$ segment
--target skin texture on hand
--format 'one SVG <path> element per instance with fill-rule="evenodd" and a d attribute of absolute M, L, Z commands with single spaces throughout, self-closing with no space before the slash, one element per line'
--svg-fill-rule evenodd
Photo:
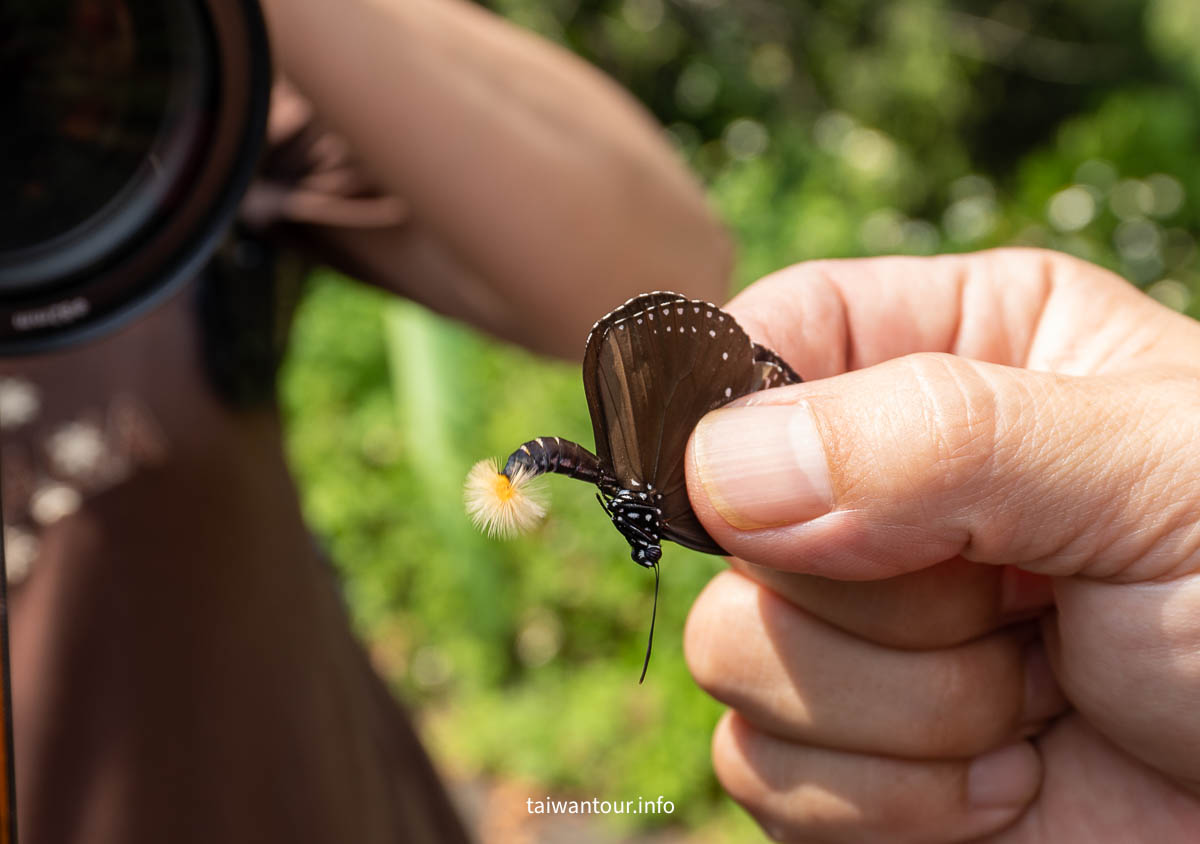
<path fill-rule="evenodd" d="M 719 302 L 728 293 L 732 243 L 707 204 L 703 191 L 646 110 L 609 78 L 574 55 L 464 0 L 263 0 L 275 61 L 320 117 L 349 146 L 363 175 L 404 206 L 405 223 L 387 228 L 310 226 L 304 241 L 320 247 L 343 270 L 536 350 L 578 358 L 591 323 L 626 299 L 649 290 L 668 289 Z"/>
<path fill-rule="evenodd" d="M 1000 250 L 972 255 L 820 262 L 796 266 L 759 281 L 728 306 L 752 337 L 781 353 L 809 382 L 750 396 L 701 420 L 688 447 L 688 491 L 704 525 L 738 560 L 699 597 L 685 632 L 688 663 L 700 686 L 732 708 L 714 736 L 714 765 L 724 786 L 777 839 L 799 841 L 959 842 L 1200 841 L 1200 327 L 1097 267 L 1058 254 L 1031 250 Z"/>

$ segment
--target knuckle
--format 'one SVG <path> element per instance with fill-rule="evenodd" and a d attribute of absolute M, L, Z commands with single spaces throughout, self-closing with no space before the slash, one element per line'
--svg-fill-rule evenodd
<path fill-rule="evenodd" d="M 761 756 L 765 751 L 763 745 L 765 737 L 730 710 L 720 721 L 714 733 L 712 747 L 713 769 L 719 783 L 729 796 L 751 815 L 767 837 L 774 841 L 787 842 L 802 842 L 818 840 L 805 835 L 804 810 L 803 799 L 783 794 L 775 789 L 776 779 L 769 770 L 765 770 Z"/>
<path fill-rule="evenodd" d="M 730 621 L 739 611 L 739 603 L 736 599 L 737 585 L 729 579 L 735 575 L 723 573 L 712 580 L 696 600 L 688 616 L 684 631 L 684 652 L 686 664 L 696 683 L 709 694 L 717 693 L 727 680 L 730 666 L 729 639 L 725 632 Z"/>
<path fill-rule="evenodd" d="M 902 358 L 903 388 L 910 390 L 915 399 L 913 424 L 917 429 L 908 446 L 924 452 L 924 465 L 935 467 L 933 477 L 922 479 L 924 488 L 935 492 L 968 488 L 990 467 L 996 449 L 998 436 L 997 398 L 995 387 L 972 363 L 951 354 L 923 353 Z"/>
<path fill-rule="evenodd" d="M 1082 278 L 1091 278 L 1110 274 L 1096 265 L 1075 256 L 1048 248 L 1024 246 L 997 247 L 986 252 L 987 257 L 998 263 L 1018 267 L 1028 274 L 1041 276 L 1047 288 L 1065 282 L 1070 283 Z"/>
<path fill-rule="evenodd" d="M 758 805 L 761 800 L 763 787 L 761 779 L 752 771 L 741 746 L 753 729 L 744 722 L 735 723 L 735 717 L 730 710 L 720 720 L 713 734 L 712 745 L 712 755 L 714 772 L 722 788 L 736 801 L 749 807 Z"/>

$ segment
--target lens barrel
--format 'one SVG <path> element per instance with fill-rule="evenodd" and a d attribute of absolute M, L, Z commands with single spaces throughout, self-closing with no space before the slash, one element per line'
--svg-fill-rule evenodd
<path fill-rule="evenodd" d="M 80 340 L 116 325 L 164 297 L 200 270 L 234 215 L 261 151 L 271 82 L 267 40 L 260 12 L 254 0 L 8 0 L 0 14 L 0 73 L 9 83 L 0 93 L 10 124 L 0 139 L 0 355 L 28 353 Z"/>

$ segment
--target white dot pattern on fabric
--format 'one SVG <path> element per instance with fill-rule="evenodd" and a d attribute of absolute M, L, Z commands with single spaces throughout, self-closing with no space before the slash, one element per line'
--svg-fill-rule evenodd
<path fill-rule="evenodd" d="M 31 498 L 30 508 L 34 521 L 43 526 L 48 526 L 76 512 L 82 504 L 82 497 L 79 491 L 73 487 L 62 483 L 51 483 L 37 490 Z"/>
<path fill-rule="evenodd" d="M 86 421 L 75 421 L 61 427 L 51 435 L 46 444 L 46 448 L 52 464 L 60 473 L 74 477 L 89 475 L 98 471 L 108 454 L 108 446 L 103 433 L 96 424 Z"/>
<path fill-rule="evenodd" d="M 37 416 L 41 408 L 40 394 L 36 386 L 27 380 L 15 377 L 0 378 L 0 428 L 7 429 L 17 428 L 30 422 Z"/>
<path fill-rule="evenodd" d="M 14 526 L 5 525 L 3 535 L 7 580 L 10 585 L 17 585 L 24 581 L 32 568 L 40 548 L 40 541 L 34 533 Z"/>

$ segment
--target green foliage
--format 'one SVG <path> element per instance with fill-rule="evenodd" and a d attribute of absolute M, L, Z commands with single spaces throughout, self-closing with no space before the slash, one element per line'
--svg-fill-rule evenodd
<path fill-rule="evenodd" d="M 438 745 L 465 769 L 512 775 L 613 800 L 662 794 L 676 803 L 675 820 L 700 820 L 713 811 L 714 784 L 707 760 L 708 737 L 720 708 L 695 690 L 683 665 L 680 636 L 690 603 L 722 563 L 673 546 L 664 565 L 655 654 L 644 686 L 637 685 L 650 617 L 653 579 L 629 560 L 628 547 L 600 512 L 589 487 L 551 482 L 552 517 L 532 536 L 501 544 L 474 532 L 461 509 L 461 481 L 476 458 L 506 453 L 532 435 L 552 432 L 590 442 L 590 425 L 577 368 L 536 358 L 331 275 L 319 274 L 299 314 L 282 396 L 289 419 L 289 447 L 308 515 L 340 565 L 350 606 L 380 665 L 409 699 L 439 715 L 433 726 Z"/>
<path fill-rule="evenodd" d="M 624 83 L 652 109 L 697 172 L 740 242 L 737 285 L 799 260 L 817 257 L 966 250 L 1019 242 L 1062 249 L 1112 267 L 1173 307 L 1197 313 L 1200 274 L 1195 239 L 1200 216 L 1198 15 L 1191 0 L 1003 0 L 830 0 L 802 3 L 707 0 L 494 0 L 495 9 L 581 53 Z M 740 841 L 748 828 L 732 818 L 710 772 L 707 738 L 721 709 L 694 689 L 683 665 L 680 637 L 689 604 L 721 562 L 669 545 L 665 560 L 655 656 L 644 687 L 637 686 L 653 587 L 583 485 L 551 482 L 552 516 L 535 535 L 505 544 L 477 536 L 462 514 L 459 485 L 471 463 L 543 433 L 591 442 L 578 368 L 547 362 L 327 274 L 318 277 L 299 317 L 282 388 L 291 452 L 308 516 L 341 568 L 349 605 L 380 666 L 425 716 L 438 750 L 456 769 L 523 777 L 555 790 L 614 799 L 666 796 L 678 809 L 669 820 L 700 823 Z M 627 816 L 613 823 L 657 823 L 665 818 Z"/>

